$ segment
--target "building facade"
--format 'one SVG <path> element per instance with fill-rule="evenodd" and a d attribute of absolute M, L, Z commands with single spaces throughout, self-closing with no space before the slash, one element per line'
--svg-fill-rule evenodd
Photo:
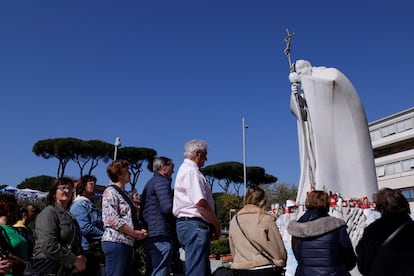
<path fill-rule="evenodd" d="M 369 123 L 369 128 L 372 144 L 374 154 L 376 171 L 379 189 L 385 187 L 401 190 L 403 194 L 409 202 L 412 213 L 414 213 L 414 107 Z"/>

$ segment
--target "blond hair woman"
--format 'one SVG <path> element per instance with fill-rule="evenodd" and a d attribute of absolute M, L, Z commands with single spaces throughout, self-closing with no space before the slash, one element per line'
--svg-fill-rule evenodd
<path fill-rule="evenodd" d="M 233 218 L 230 224 L 229 237 L 229 242 L 233 260 L 232 269 L 237 269 L 237 275 L 280 275 L 282 269 L 286 264 L 287 254 L 280 234 L 276 224 L 276 217 L 272 214 L 265 211 L 267 199 L 265 191 L 256 185 L 248 189 L 245 198 L 245 205 Z"/>

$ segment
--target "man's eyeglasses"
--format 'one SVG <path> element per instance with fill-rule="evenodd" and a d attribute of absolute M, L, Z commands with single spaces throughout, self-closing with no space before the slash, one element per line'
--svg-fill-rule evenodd
<path fill-rule="evenodd" d="M 73 191 L 73 187 L 67 186 L 58 186 L 57 189 L 61 191 L 66 191 L 70 192 Z"/>

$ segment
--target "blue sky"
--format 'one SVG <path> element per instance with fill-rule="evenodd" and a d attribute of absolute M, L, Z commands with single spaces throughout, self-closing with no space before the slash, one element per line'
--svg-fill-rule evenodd
<path fill-rule="evenodd" d="M 86 140 L 97 139 L 113 143 L 116 136 L 121 137 L 122 145 L 153 148 L 160 154 L 172 158 L 178 167 L 183 158 L 183 143 L 197 137 L 206 140 L 210 145 L 207 165 L 227 161 L 242 161 L 242 117 L 246 117 L 246 149 L 247 165 L 264 167 L 267 173 L 277 176 L 280 182 L 291 184 L 298 183 L 300 170 L 295 119 L 289 109 L 290 88 L 287 59 L 283 53 L 286 26 L 295 33 L 292 43 L 292 60 L 307 59 L 315 66 L 336 67 L 351 80 L 359 94 L 369 122 L 414 106 L 414 94 L 411 90 L 414 61 L 413 11 L 414 2 L 409 0 L 349 1 L 208 0 L 98 1 L 0 1 L 0 120 L 2 129 L 0 137 L 0 184 L 18 185 L 26 178 L 39 175 L 56 175 L 58 162 L 33 155 L 32 147 L 38 140 L 63 137 L 74 137 Z M 94 172 L 100 184 L 107 184 L 106 164 L 102 163 Z M 68 164 L 67 176 L 79 176 L 76 164 Z M 137 184 L 139 191 L 151 175 L 144 171 Z"/>

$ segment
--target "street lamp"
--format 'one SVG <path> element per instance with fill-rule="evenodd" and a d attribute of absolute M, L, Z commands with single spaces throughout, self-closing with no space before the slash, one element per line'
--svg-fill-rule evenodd
<path fill-rule="evenodd" d="M 237 209 L 230 209 L 229 212 L 229 231 L 230 229 L 230 225 L 232 217 L 232 213 L 237 211 L 235 210 Z"/>
<path fill-rule="evenodd" d="M 235 210 L 237 209 L 230 209 L 229 212 L 229 224 L 230 224 L 232 217 L 232 213 L 237 211 Z"/>
<path fill-rule="evenodd" d="M 117 151 L 118 149 L 121 145 L 120 137 L 116 137 L 116 139 L 114 145 L 115 146 L 114 151 L 114 161 L 116 160 L 117 156 Z"/>
<path fill-rule="evenodd" d="M 247 184 L 246 167 L 246 136 L 245 131 L 248 126 L 245 122 L 245 118 L 243 116 L 242 121 L 242 127 L 243 145 L 243 171 L 244 189 L 244 194 L 243 198 L 245 197 Z"/>

